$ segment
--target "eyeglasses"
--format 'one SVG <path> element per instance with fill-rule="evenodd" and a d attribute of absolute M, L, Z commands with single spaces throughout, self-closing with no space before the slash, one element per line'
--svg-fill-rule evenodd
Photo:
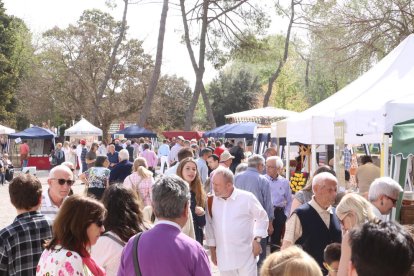
<path fill-rule="evenodd" d="M 338 220 L 339 219 L 341 225 L 344 226 L 344 223 L 345 219 L 349 214 L 350 213 L 345 213 L 345 214 L 341 220 L 338 216 Z"/>
<path fill-rule="evenodd" d="M 104 223 L 104 221 L 103 220 L 99 220 L 94 223 L 99 227 L 102 227 Z"/>
<path fill-rule="evenodd" d="M 69 179 L 70 180 L 62 179 L 52 178 L 50 179 L 57 180 L 58 184 L 60 185 L 64 185 L 66 182 L 68 186 L 70 186 L 74 184 L 74 181 Z"/>
<path fill-rule="evenodd" d="M 331 267 L 328 263 L 324 262 L 323 263 L 324 267 L 330 272 L 338 272 L 338 270 Z"/>
<path fill-rule="evenodd" d="M 392 198 L 386 195 L 384 196 L 386 197 L 393 202 L 393 205 L 396 205 L 397 201 L 397 199 Z"/>

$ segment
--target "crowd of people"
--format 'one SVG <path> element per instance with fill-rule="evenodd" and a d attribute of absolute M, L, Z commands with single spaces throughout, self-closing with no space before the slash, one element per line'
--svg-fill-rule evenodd
<path fill-rule="evenodd" d="M 57 146 L 55 151 L 56 163 L 49 173 L 47 190 L 43 190 L 39 180 L 30 174 L 19 174 L 9 184 L 10 201 L 18 212 L 14 222 L 0 231 L 0 275 L 212 275 L 210 260 L 217 267 L 221 275 L 374 275 L 408 275 L 414 260 L 414 243 L 411 230 L 390 220 L 389 215 L 402 189 L 393 179 L 366 172 L 358 174 L 358 184 L 363 185 L 359 191 L 339 192 L 339 183 L 335 172 L 330 166 L 322 166 L 316 170 L 302 191 L 292 194 L 288 180 L 283 176 L 284 164 L 274 148 L 267 149 L 263 155 L 249 153 L 243 141 L 235 142 L 185 140 L 181 135 L 171 141 L 165 140 L 157 147 L 148 139 L 131 140 L 117 139 L 110 144 L 94 143 L 87 147 L 85 139 L 79 141 L 79 150 L 67 143 Z M 72 186 L 77 178 L 76 169 L 78 164 L 80 168 L 78 177 L 85 186 L 85 194 L 72 194 Z M 67 156 L 65 148 L 75 154 Z M 372 181 L 365 186 L 366 178 Z"/>

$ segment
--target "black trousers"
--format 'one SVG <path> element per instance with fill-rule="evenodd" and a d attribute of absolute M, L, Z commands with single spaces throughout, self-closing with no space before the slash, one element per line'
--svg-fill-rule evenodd
<path fill-rule="evenodd" d="M 270 243 L 270 248 L 271 252 L 279 251 L 280 249 L 282 236 L 284 233 L 286 220 L 287 218 L 285 214 L 284 213 L 284 208 L 280 207 L 275 207 L 274 210 L 274 219 L 272 223 L 274 230 L 270 238 L 271 244 Z"/>

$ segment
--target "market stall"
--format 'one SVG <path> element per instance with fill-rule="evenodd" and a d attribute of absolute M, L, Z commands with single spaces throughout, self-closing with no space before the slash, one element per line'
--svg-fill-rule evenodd
<path fill-rule="evenodd" d="M 19 149 L 21 141 L 27 140 L 30 150 L 30 154 L 28 162 L 28 167 L 35 167 L 39 170 L 46 170 L 50 169 L 49 155 L 51 150 L 54 146 L 54 142 L 55 134 L 50 130 L 35 126 L 16 133 L 9 134 L 8 139 L 9 137 L 10 153 L 11 159 L 15 165 L 19 165 L 20 163 Z M 16 158 L 18 158 L 18 162 L 15 162 Z"/>
<path fill-rule="evenodd" d="M 157 136 L 157 134 L 151 131 L 137 125 L 131 125 L 113 134 L 115 138 L 116 135 L 123 135 L 123 137 L 128 138 L 136 138 L 145 137 L 156 138 Z"/>
<path fill-rule="evenodd" d="M 84 118 L 83 118 L 71 127 L 65 130 L 64 135 L 65 136 L 69 136 L 70 138 L 70 142 L 72 143 L 76 143 L 81 139 L 85 139 L 88 145 L 89 145 L 98 140 L 98 137 L 103 135 L 103 134 L 102 130 L 92 124 Z"/>

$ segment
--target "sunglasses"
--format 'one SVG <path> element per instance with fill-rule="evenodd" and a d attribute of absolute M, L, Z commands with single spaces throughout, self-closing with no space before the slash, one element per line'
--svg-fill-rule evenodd
<path fill-rule="evenodd" d="M 74 181 L 73 180 L 69 180 L 63 179 L 52 178 L 52 179 L 57 180 L 58 184 L 60 185 L 64 185 L 66 182 L 68 186 L 70 186 L 74 184 Z"/>
<path fill-rule="evenodd" d="M 397 201 L 397 199 L 392 198 L 386 195 L 384 196 L 386 197 L 393 202 L 393 205 L 396 205 Z"/>
<path fill-rule="evenodd" d="M 99 220 L 94 223 L 99 227 L 102 227 L 104 223 L 104 221 L 103 220 Z"/>

